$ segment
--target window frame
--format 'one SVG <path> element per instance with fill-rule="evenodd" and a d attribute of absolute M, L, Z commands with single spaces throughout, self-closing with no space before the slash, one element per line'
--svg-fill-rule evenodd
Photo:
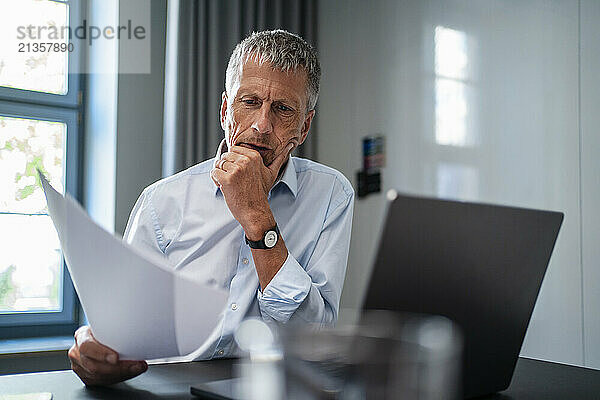
<path fill-rule="evenodd" d="M 76 107 L 81 103 L 80 94 L 80 80 L 78 74 L 73 73 L 73 71 L 81 71 L 82 61 L 80 45 L 76 40 L 74 43 L 74 50 L 68 58 L 67 93 L 66 95 L 39 92 L 30 90 L 6 87 L 0 86 L 0 100 L 16 101 L 47 105 L 71 107 Z M 66 4 L 69 8 L 69 26 L 76 26 L 81 21 L 82 13 L 81 0 L 64 0 L 66 1 L 48 0 Z"/>
<path fill-rule="evenodd" d="M 77 199 L 81 200 L 83 153 L 83 126 L 81 117 L 83 110 L 82 99 L 83 75 L 72 73 L 80 71 L 83 50 L 76 44 L 75 49 L 69 56 L 69 69 L 67 84 L 68 91 L 66 95 L 61 95 L 4 87 L 0 87 L 0 116 L 58 122 L 66 124 L 65 155 L 65 191 Z M 62 259 L 62 310 L 42 312 L 35 311 L 13 312 L 0 314 L 0 339 L 65 335 L 71 335 L 79 325 L 80 313 L 80 304 L 68 271 L 63 254 Z M 69 26 L 77 26 L 82 16 L 82 0 L 68 0 L 63 2 L 69 5 Z"/>

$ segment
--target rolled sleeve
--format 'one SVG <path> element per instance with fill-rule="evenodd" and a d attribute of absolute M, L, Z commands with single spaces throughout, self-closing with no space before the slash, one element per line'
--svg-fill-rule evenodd
<path fill-rule="evenodd" d="M 287 322 L 294 313 L 306 298 L 311 290 L 312 282 L 310 277 L 294 257 L 289 253 L 283 265 L 266 287 L 262 293 L 259 290 L 257 295 L 260 309 L 263 316 L 267 316 L 279 322 Z"/>
<path fill-rule="evenodd" d="M 278 272 L 261 294 L 259 290 L 257 297 L 263 319 L 267 321 L 271 319 L 281 323 L 291 323 L 310 324 L 318 326 L 330 326 L 337 321 L 339 302 L 346 270 L 350 239 L 353 209 L 353 192 L 350 192 L 334 206 L 324 222 L 323 227 L 311 256 L 307 263 L 303 267 L 290 253 Z"/>

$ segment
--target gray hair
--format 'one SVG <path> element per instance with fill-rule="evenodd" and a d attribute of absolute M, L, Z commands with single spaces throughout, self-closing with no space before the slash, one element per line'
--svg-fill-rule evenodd
<path fill-rule="evenodd" d="M 285 72 L 296 72 L 302 67 L 307 75 L 307 111 L 314 109 L 318 98 L 321 73 L 319 61 L 315 49 L 299 36 L 283 30 L 254 32 L 236 46 L 230 58 L 227 68 L 225 85 L 227 93 L 231 93 L 234 82 L 239 80 L 243 64 L 253 57 L 261 64 L 266 61 L 275 68 Z"/>

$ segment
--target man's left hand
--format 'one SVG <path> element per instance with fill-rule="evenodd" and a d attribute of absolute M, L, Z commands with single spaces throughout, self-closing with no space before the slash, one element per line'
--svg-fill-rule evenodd
<path fill-rule="evenodd" d="M 215 167 L 211 172 L 211 178 L 220 187 L 228 207 L 234 217 L 242 226 L 250 240 L 260 240 L 265 230 L 276 224 L 267 201 L 268 194 L 276 180 L 281 168 L 286 161 L 295 144 L 289 143 L 279 154 L 269 166 L 265 166 L 260 153 L 254 150 L 239 146 L 232 146 L 229 151 L 222 154 L 220 159 L 215 162 Z"/>

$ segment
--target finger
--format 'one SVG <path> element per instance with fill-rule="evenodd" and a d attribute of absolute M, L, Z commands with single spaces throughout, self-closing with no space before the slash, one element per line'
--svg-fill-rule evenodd
<path fill-rule="evenodd" d="M 233 152 L 226 152 L 221 155 L 221 160 L 224 160 L 229 161 L 235 163 L 242 163 L 246 161 L 248 161 L 248 157 L 245 155 L 240 154 Z"/>
<path fill-rule="evenodd" d="M 222 160 L 222 161 L 219 168 L 221 170 L 230 173 L 239 168 L 241 166 L 229 160 Z"/>
<path fill-rule="evenodd" d="M 75 357 L 71 354 L 76 351 L 76 349 L 72 351 L 69 351 L 69 355 L 71 363 L 71 368 L 80 378 L 86 385 L 91 384 L 92 380 L 94 380 L 94 375 L 92 374 L 82 366 L 79 356 Z"/>
<path fill-rule="evenodd" d="M 230 150 L 230 152 L 235 153 L 249 157 L 251 159 L 259 157 L 262 159 L 262 157 L 258 151 L 241 146 L 232 146 Z"/>
<path fill-rule="evenodd" d="M 72 370 L 82 379 L 84 379 L 88 377 L 89 375 L 89 373 L 82 368 L 78 363 L 72 362 L 71 365 Z"/>
<path fill-rule="evenodd" d="M 130 379 L 143 373 L 148 370 L 148 364 L 144 361 L 122 361 L 120 364 L 120 372 L 119 377 L 125 380 Z"/>
<path fill-rule="evenodd" d="M 85 357 L 82 357 L 82 362 L 78 363 L 93 377 L 100 380 L 104 379 L 105 380 L 109 379 L 114 380 L 124 380 L 137 375 L 147 370 L 147 363 L 144 361 L 135 361 L 131 360 L 125 361 L 121 361 L 116 365 L 112 365 L 104 363 L 100 363 L 93 360 L 86 360 L 91 362 L 89 363 L 86 362 Z"/>
<path fill-rule="evenodd" d="M 144 372 L 148 369 L 148 364 L 144 361 L 125 360 L 119 361 L 118 365 L 113 365 L 103 364 L 99 362 L 88 359 L 94 366 L 86 363 L 85 357 L 79 359 L 84 362 L 81 362 L 74 357 L 71 360 L 71 368 L 80 378 L 86 385 L 106 385 L 123 381 L 134 377 Z"/>
<path fill-rule="evenodd" d="M 94 377 L 87 371 L 77 363 L 72 362 L 71 367 L 72 369 L 83 382 L 87 385 L 92 385 L 96 384 L 95 381 Z"/>
<path fill-rule="evenodd" d="M 250 162 L 250 158 L 248 156 L 235 153 L 231 152 L 227 152 L 222 154 L 220 162 L 218 166 L 221 169 L 228 171 L 232 168 L 231 166 L 232 164 L 238 167 L 242 167 L 246 165 Z M 229 169 L 224 166 L 229 164 Z"/>
<path fill-rule="evenodd" d="M 78 364 L 82 367 L 92 375 L 95 376 L 99 376 L 120 375 L 121 370 L 120 363 L 116 364 L 111 364 L 103 361 L 99 361 L 85 356 L 81 354 L 79 359 Z"/>
<path fill-rule="evenodd" d="M 69 350 L 68 352 L 68 356 L 72 366 L 77 365 L 79 365 L 80 354 L 79 353 L 78 347 L 74 344 Z"/>
<path fill-rule="evenodd" d="M 273 173 L 277 174 L 281 168 L 282 166 L 288 158 L 289 155 L 294 147 L 294 143 L 289 143 L 279 154 L 268 167 Z"/>
<path fill-rule="evenodd" d="M 221 186 L 220 182 L 215 178 L 214 173 L 218 170 L 216 166 L 210 172 L 210 176 L 213 181 L 217 187 L 218 185 L 219 189 Z"/>
<path fill-rule="evenodd" d="M 124 362 L 120 362 L 120 366 L 115 368 L 114 372 L 102 374 L 98 373 L 91 373 L 76 363 L 71 366 L 73 370 L 87 386 L 108 385 L 127 380 L 139 375 L 147 370 L 149 365 L 144 361 L 134 361 Z"/>
<path fill-rule="evenodd" d="M 76 331 L 75 336 L 76 343 L 80 354 L 92 359 L 105 362 L 112 364 L 116 364 L 118 361 L 118 354 L 113 350 L 101 344 L 95 339 L 91 330 L 88 326 L 84 326 Z"/>
<path fill-rule="evenodd" d="M 210 176 L 214 183 L 217 187 L 221 188 L 221 186 L 219 182 L 215 180 L 215 179 L 212 174 L 212 172 L 211 170 Z"/>
<path fill-rule="evenodd" d="M 226 177 L 227 173 L 224 171 L 220 169 L 212 169 L 210 175 L 211 173 L 211 177 L 216 184 L 220 187 L 222 187 L 225 182 Z"/>

